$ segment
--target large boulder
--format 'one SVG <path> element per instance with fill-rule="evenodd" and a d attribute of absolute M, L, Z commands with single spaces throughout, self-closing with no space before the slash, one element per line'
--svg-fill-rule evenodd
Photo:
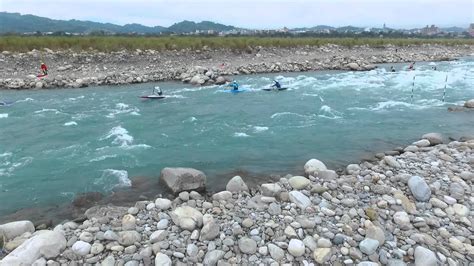
<path fill-rule="evenodd" d="M 4 231 L 3 232 L 7 240 L 10 240 L 15 238 L 25 233 L 26 232 L 33 233 L 35 230 L 34 224 L 30 221 L 15 221 L 17 222 L 12 222 L 0 225 L 0 231 Z"/>
<path fill-rule="evenodd" d="M 420 201 L 425 202 L 429 201 L 431 196 L 431 192 L 430 188 L 426 182 L 422 177 L 416 176 L 412 176 L 408 181 L 408 185 L 410 189 L 410 190 L 417 201 Z"/>
<path fill-rule="evenodd" d="M 474 108 L 474 99 L 472 99 L 467 101 L 466 101 L 464 105 L 464 107 L 469 108 Z"/>
<path fill-rule="evenodd" d="M 201 171 L 191 168 L 173 168 L 165 167 L 161 172 L 160 180 L 162 180 L 174 193 L 178 193 L 182 191 L 193 190 L 204 190 L 206 182 L 206 175 Z"/>
<path fill-rule="evenodd" d="M 198 227 L 200 228 L 203 224 L 203 217 L 202 213 L 195 209 L 191 207 L 187 206 L 183 206 L 176 208 L 172 213 L 171 211 L 170 215 L 174 223 L 180 227 L 185 230 L 191 231 Z"/>
<path fill-rule="evenodd" d="M 316 159 L 310 159 L 304 166 L 304 170 L 307 175 L 316 175 L 315 172 L 327 170 L 327 168 L 324 163 Z"/>
<path fill-rule="evenodd" d="M 348 64 L 347 63 L 347 67 L 351 70 L 359 70 L 360 68 L 360 67 L 357 63 L 353 62 Z"/>
<path fill-rule="evenodd" d="M 231 192 L 234 193 L 243 191 L 247 192 L 249 191 L 248 187 L 241 177 L 239 176 L 235 176 L 227 183 L 226 188 L 226 190 Z"/>
<path fill-rule="evenodd" d="M 422 136 L 422 139 L 427 139 L 429 141 L 432 146 L 440 144 L 444 143 L 443 142 L 443 136 L 439 133 L 427 133 Z"/>
<path fill-rule="evenodd" d="M 33 237 L 27 240 L 22 244 L 5 257 L 4 259 L 0 261 L 0 266 L 25 265 L 31 265 L 38 259 L 42 257 L 48 259 L 57 257 L 66 247 L 66 240 L 63 234 L 54 231 L 46 230 L 37 232 Z"/>
<path fill-rule="evenodd" d="M 200 74 L 193 76 L 190 81 L 191 84 L 194 85 L 201 85 L 205 84 L 208 79 L 209 81 L 209 77 L 205 75 L 201 74 Z"/>
<path fill-rule="evenodd" d="M 215 81 L 215 84 L 218 85 L 222 85 L 226 83 L 227 82 L 226 78 L 225 78 L 222 76 L 218 76 Z"/>

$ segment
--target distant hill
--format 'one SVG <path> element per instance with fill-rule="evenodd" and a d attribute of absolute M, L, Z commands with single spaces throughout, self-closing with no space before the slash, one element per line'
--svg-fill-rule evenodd
<path fill-rule="evenodd" d="M 43 32 L 59 32 L 82 33 L 88 33 L 101 31 L 108 33 L 127 33 L 150 34 L 157 34 L 163 32 L 170 32 L 181 33 L 194 32 L 197 30 L 204 31 L 208 30 L 225 31 L 235 29 L 233 26 L 228 26 L 208 21 L 197 23 L 189 21 L 185 21 L 175 24 L 168 28 L 159 26 L 150 27 L 139 24 L 127 24 L 123 26 L 109 23 L 101 23 L 89 21 L 73 20 L 57 20 L 31 15 L 23 15 L 16 13 L 0 12 L 0 34 L 5 33 L 19 33 L 34 32 L 38 31 Z"/>
<path fill-rule="evenodd" d="M 190 21 L 185 20 L 181 22 L 173 24 L 172 26 L 168 27 L 168 31 L 176 33 L 181 33 L 194 32 L 198 30 L 201 31 L 211 30 L 218 31 L 228 31 L 236 29 L 234 26 L 229 26 L 212 22 L 208 21 L 203 21 L 199 23 L 197 23 Z"/>

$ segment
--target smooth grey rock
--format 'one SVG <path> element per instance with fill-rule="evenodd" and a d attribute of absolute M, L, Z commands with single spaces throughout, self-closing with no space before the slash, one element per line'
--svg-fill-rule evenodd
<path fill-rule="evenodd" d="M 429 200 L 431 196 L 431 189 L 423 178 L 419 176 L 412 176 L 408 181 L 408 185 L 414 197 L 419 201 L 425 202 L 429 201 Z"/>
<path fill-rule="evenodd" d="M 362 252 L 368 255 L 370 255 L 374 254 L 379 246 L 379 241 L 378 241 L 374 239 L 367 238 L 360 242 L 359 247 Z"/>
<path fill-rule="evenodd" d="M 256 253 L 257 249 L 257 244 L 254 240 L 246 237 L 242 237 L 244 238 L 239 239 L 238 243 L 239 249 L 240 249 L 242 253 L 249 254 L 251 255 Z"/>
<path fill-rule="evenodd" d="M 140 242 L 141 240 L 141 234 L 135 231 L 122 231 L 118 233 L 119 238 L 118 241 L 121 245 L 125 246 L 129 246 L 134 244 L 136 242 Z"/>
<path fill-rule="evenodd" d="M 227 183 L 226 188 L 226 190 L 231 192 L 233 193 L 240 192 L 244 191 L 247 192 L 249 191 L 248 187 L 241 177 L 239 176 L 235 176 Z"/>
<path fill-rule="evenodd" d="M 443 142 L 443 136 L 439 133 L 427 133 L 422 136 L 422 139 L 426 139 L 430 142 L 431 146 L 432 146 L 444 143 Z"/>
<path fill-rule="evenodd" d="M 232 199 L 232 193 L 229 191 L 222 191 L 217 193 L 216 193 L 212 196 L 213 200 L 220 201 L 226 201 Z"/>
<path fill-rule="evenodd" d="M 273 197 L 277 195 L 281 192 L 281 187 L 277 184 L 271 183 L 267 183 L 269 184 L 262 184 L 261 187 L 262 195 L 266 196 Z"/>
<path fill-rule="evenodd" d="M 172 203 L 169 199 L 161 198 L 157 198 L 155 201 L 155 207 L 159 209 L 160 210 L 166 210 L 170 208 Z"/>
<path fill-rule="evenodd" d="M 310 185 L 310 180 L 302 176 L 292 176 L 288 181 L 288 182 L 293 189 L 297 189 L 300 190 L 305 188 Z"/>
<path fill-rule="evenodd" d="M 271 258 L 278 262 L 279 261 L 280 261 L 285 257 L 285 253 L 284 253 L 283 249 L 282 249 L 276 245 L 271 243 L 269 243 L 268 246 L 268 250 L 270 254 Z"/>

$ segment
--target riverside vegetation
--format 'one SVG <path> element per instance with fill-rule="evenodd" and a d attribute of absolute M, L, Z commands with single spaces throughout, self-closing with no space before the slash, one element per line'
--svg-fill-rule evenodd
<path fill-rule="evenodd" d="M 277 265 L 281 264 L 372 265 L 467 265 L 474 261 L 473 227 L 474 138 L 466 137 L 444 144 L 444 136 L 430 132 L 411 145 L 380 155 L 379 161 L 348 165 L 342 174 L 329 169 L 318 159 L 310 159 L 304 166 L 306 176 L 287 176 L 274 183 L 263 184 L 256 189 L 249 188 L 239 175 L 229 181 L 225 190 L 207 197 L 195 191 L 204 189 L 206 175 L 198 170 L 186 168 L 164 168 L 160 179 L 178 195 L 174 200 L 159 198 L 153 201 L 139 201 L 131 208 L 111 206 L 95 206 L 88 210 L 84 221 L 66 221 L 51 229 L 35 225 L 27 220 L 0 225 L 0 238 L 8 255 L 0 261 L 0 265 L 128 265 Z"/>

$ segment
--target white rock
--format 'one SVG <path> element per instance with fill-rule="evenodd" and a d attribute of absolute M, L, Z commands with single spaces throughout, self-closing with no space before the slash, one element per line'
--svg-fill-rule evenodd
<path fill-rule="evenodd" d="M 158 230 L 163 230 L 167 228 L 168 228 L 169 220 L 167 219 L 163 219 L 159 221 L 156 226 Z"/>
<path fill-rule="evenodd" d="M 6 238 L 9 240 L 13 239 L 27 232 L 31 233 L 35 232 L 35 228 L 32 222 L 30 221 L 15 221 L 17 222 L 12 222 L 0 225 L 0 231 L 3 231 Z"/>
<path fill-rule="evenodd" d="M 18 247 L 6 256 L 0 263 L 1 266 L 22 265 L 31 265 L 35 261 L 41 257 L 48 259 L 57 257 L 66 247 L 66 240 L 64 236 L 60 233 L 52 231 L 46 230 L 37 232 L 34 236 L 24 242 Z"/>
<path fill-rule="evenodd" d="M 157 253 L 155 259 L 155 266 L 172 266 L 172 262 L 170 258 L 165 254 L 161 253 Z"/>
<path fill-rule="evenodd" d="M 303 210 L 304 210 L 311 205 L 311 202 L 309 198 L 300 192 L 298 191 L 291 191 L 289 194 L 290 201 L 294 203 L 300 208 Z"/>
<path fill-rule="evenodd" d="M 201 227 L 203 223 L 203 217 L 202 213 L 195 209 L 191 207 L 187 206 L 183 206 L 176 208 L 172 213 L 171 211 L 170 215 L 174 223 L 182 228 L 182 229 L 190 231 L 194 230 L 197 227 Z"/>
<path fill-rule="evenodd" d="M 421 140 L 414 142 L 413 145 L 416 145 L 418 147 L 427 147 L 431 145 L 430 141 L 426 139 L 421 139 Z"/>
<path fill-rule="evenodd" d="M 96 254 L 100 254 L 104 249 L 104 246 L 100 243 L 96 243 L 92 244 L 91 248 L 90 253 L 96 255 Z"/>
<path fill-rule="evenodd" d="M 346 168 L 346 172 L 351 175 L 354 174 L 358 173 L 361 169 L 359 165 L 357 164 L 349 164 Z"/>
<path fill-rule="evenodd" d="M 134 244 L 136 242 L 140 242 L 141 240 L 141 234 L 135 231 L 122 231 L 118 233 L 119 238 L 118 241 L 121 245 L 125 246 L 129 246 Z"/>
<path fill-rule="evenodd" d="M 73 244 L 72 248 L 71 248 L 74 253 L 80 256 L 84 256 L 90 253 L 91 248 L 91 244 L 88 243 L 83 241 L 78 241 Z"/>
<path fill-rule="evenodd" d="M 170 208 L 172 203 L 169 199 L 159 198 L 155 200 L 155 207 L 161 210 L 166 210 Z"/>
<path fill-rule="evenodd" d="M 310 159 L 304 166 L 304 170 L 307 175 L 316 175 L 313 173 L 323 170 L 327 170 L 327 168 L 324 163 L 316 159 Z"/>
<path fill-rule="evenodd" d="M 469 208 L 464 205 L 460 204 L 454 204 L 453 207 L 455 213 L 459 216 L 467 216 L 469 213 Z"/>
<path fill-rule="evenodd" d="M 438 264 L 437 259 L 435 253 L 428 249 L 421 246 L 419 246 L 415 248 L 414 258 L 415 256 L 415 266 L 437 266 Z"/>
<path fill-rule="evenodd" d="M 316 262 L 320 264 L 324 264 L 330 259 L 331 255 L 331 248 L 316 248 L 313 253 L 313 257 Z"/>
<path fill-rule="evenodd" d="M 126 214 L 122 219 L 122 230 L 134 230 L 136 227 L 136 219 L 133 215 L 129 214 Z"/>
<path fill-rule="evenodd" d="M 295 257 L 298 257 L 303 255 L 305 251 L 305 247 L 304 243 L 300 240 L 296 239 L 291 239 L 288 245 L 288 250 L 291 255 Z"/>

